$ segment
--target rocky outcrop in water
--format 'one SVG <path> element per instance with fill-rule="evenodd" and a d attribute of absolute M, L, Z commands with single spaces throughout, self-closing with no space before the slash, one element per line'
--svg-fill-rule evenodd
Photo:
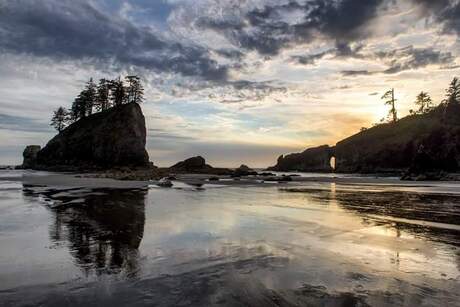
<path fill-rule="evenodd" d="M 333 157 L 334 148 L 325 145 L 317 147 L 314 148 L 310 148 L 301 153 L 297 153 L 291 154 L 284 156 L 279 157 L 276 165 L 268 169 L 274 171 L 293 171 L 316 172 L 330 172 L 333 170 L 330 162 L 332 155 Z"/>
<path fill-rule="evenodd" d="M 204 158 L 200 156 L 196 156 L 196 157 L 189 158 L 183 161 L 177 163 L 170 168 L 170 169 L 174 170 L 190 172 L 190 171 L 205 170 L 213 168 L 210 165 L 206 164 L 206 162 Z"/>
<path fill-rule="evenodd" d="M 25 149 L 23 153 L 23 163 L 21 167 L 19 168 L 26 169 L 32 169 L 36 167 L 37 161 L 37 157 L 38 153 L 41 149 L 41 146 L 37 145 L 30 145 L 25 148 Z"/>
<path fill-rule="evenodd" d="M 52 139 L 37 155 L 37 164 L 35 168 L 55 170 L 104 170 L 118 167 L 151 168 L 148 155 L 145 148 L 146 142 L 146 134 L 145 119 L 138 103 L 128 103 L 81 119 L 68 127 Z"/>
<path fill-rule="evenodd" d="M 251 176 L 257 175 L 258 173 L 244 164 L 241 165 L 241 166 L 234 170 L 234 173 L 232 174 L 234 177 Z"/>
<path fill-rule="evenodd" d="M 215 168 L 207 164 L 204 158 L 200 156 L 196 156 L 177 163 L 169 168 L 168 171 L 174 173 L 185 173 L 208 174 L 225 175 L 233 173 L 230 169 L 223 168 Z"/>

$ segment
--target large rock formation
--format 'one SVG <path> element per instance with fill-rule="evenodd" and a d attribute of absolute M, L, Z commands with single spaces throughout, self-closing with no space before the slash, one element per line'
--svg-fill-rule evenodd
<path fill-rule="evenodd" d="M 331 172 L 333 169 L 331 165 L 331 159 L 333 155 L 333 148 L 326 145 L 317 147 L 313 148 L 310 148 L 301 153 L 297 153 L 291 154 L 284 156 L 279 157 L 276 165 L 268 169 L 274 171 L 293 171 L 316 172 Z"/>
<path fill-rule="evenodd" d="M 145 119 L 139 105 L 135 103 L 129 103 L 103 112 L 97 113 L 75 122 L 48 142 L 44 148 L 38 152 L 37 161 L 38 168 L 43 169 L 68 170 L 86 170 L 109 169 L 122 166 L 133 167 L 149 167 L 149 158 L 145 149 L 146 141 L 146 134 Z"/>
<path fill-rule="evenodd" d="M 409 169 L 413 172 L 436 171 L 455 172 L 459 170 L 460 158 L 460 105 L 443 105 L 426 114 L 408 116 L 395 123 L 381 124 L 358 133 L 337 143 L 335 147 L 323 146 L 308 149 L 302 153 L 286 155 L 280 157 L 276 166 L 269 169 L 273 170 L 286 171 L 294 170 L 314 172 L 321 171 L 331 171 L 332 169 L 329 163 L 331 157 L 335 157 L 335 171 L 343 173 L 402 173 Z"/>
<path fill-rule="evenodd" d="M 25 148 L 25 149 L 23 153 L 23 163 L 21 167 L 19 168 L 26 169 L 32 169 L 36 167 L 37 163 L 37 157 L 38 153 L 41 149 L 41 146 L 37 145 L 30 145 Z"/>

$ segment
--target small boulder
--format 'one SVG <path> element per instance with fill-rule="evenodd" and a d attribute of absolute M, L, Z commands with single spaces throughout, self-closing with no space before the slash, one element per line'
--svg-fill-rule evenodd
<path fill-rule="evenodd" d="M 161 178 L 157 184 L 158 186 L 162 187 L 166 187 L 168 188 L 173 186 L 173 184 L 170 180 L 166 178 L 162 178 L 162 180 Z"/>

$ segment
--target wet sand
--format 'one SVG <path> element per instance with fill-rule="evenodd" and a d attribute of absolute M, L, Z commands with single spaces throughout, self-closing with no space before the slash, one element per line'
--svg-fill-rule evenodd
<path fill-rule="evenodd" d="M 274 186 L 283 187 L 324 186 L 328 184 L 337 184 L 341 189 L 352 188 L 357 188 L 365 190 L 374 190 L 383 189 L 395 191 L 413 191 L 429 193 L 449 193 L 453 194 L 460 193 L 460 182 L 456 181 L 448 181 L 444 182 L 438 181 L 403 181 L 395 178 L 375 177 L 342 177 L 338 176 L 304 177 L 298 176 L 292 177 L 292 182 L 283 182 L 263 181 L 273 176 L 250 176 L 237 179 L 233 179 L 228 176 L 218 176 L 202 174 L 184 174 L 177 176 L 176 186 L 181 186 L 183 183 L 192 185 L 197 184 L 201 184 L 225 186 L 241 186 L 264 187 Z M 145 188 L 157 184 L 159 181 L 124 181 L 102 178 L 88 178 L 83 174 L 72 174 L 33 172 L 29 172 L 20 176 L 19 180 L 25 184 L 32 185 L 63 187 L 127 189 Z M 9 181 L 13 181 L 18 180 L 18 176 L 3 176 L 0 180 Z M 209 181 L 212 177 L 221 179 L 217 181 Z M 283 179 L 280 174 L 278 178 Z"/>
<path fill-rule="evenodd" d="M 116 182 L 104 179 L 91 180 L 59 174 L 26 174 L 26 176 L 0 176 L 0 306 L 102 306 L 332 306 L 460 306 L 460 190 L 455 188 L 456 183 L 406 183 L 349 179 L 345 181 L 314 180 L 285 183 L 264 183 L 252 180 L 235 182 L 227 181 L 206 183 L 201 188 L 186 184 L 201 179 L 195 176 L 186 176 L 171 189 L 161 188 L 147 182 L 138 183 Z"/>

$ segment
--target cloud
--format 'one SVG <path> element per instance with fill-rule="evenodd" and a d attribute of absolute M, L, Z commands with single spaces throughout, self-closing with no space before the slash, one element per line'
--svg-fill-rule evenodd
<path fill-rule="evenodd" d="M 347 43 L 340 42 L 336 42 L 336 46 L 335 47 L 319 53 L 308 55 L 297 55 L 291 56 L 290 60 L 298 64 L 307 65 L 314 65 L 317 61 L 325 58 L 329 56 L 330 57 L 336 59 L 341 59 L 339 58 L 345 59 L 350 58 L 363 59 L 366 57 L 359 52 L 363 49 L 363 45 L 361 44 L 353 46 Z"/>
<path fill-rule="evenodd" d="M 438 19 L 438 21 L 443 22 L 444 24 L 444 32 L 446 33 L 450 33 L 455 32 L 458 36 L 460 33 L 460 2 L 455 2 L 457 3 L 452 4 L 444 9 Z"/>
<path fill-rule="evenodd" d="M 460 34 L 460 2 L 456 0 L 411 0 L 416 4 L 422 7 L 424 14 L 434 19 L 438 23 L 442 24 L 442 32 L 448 34 Z"/>
<path fill-rule="evenodd" d="M 40 57 L 49 57 L 57 60 L 62 59 L 87 60 L 99 65 L 113 64 L 123 66 L 136 66 L 161 72 L 168 72 L 179 73 L 186 76 L 195 76 L 210 80 L 224 80 L 227 76 L 227 68 L 211 59 L 208 50 L 200 46 L 184 45 L 179 42 L 166 39 L 147 26 L 138 26 L 125 19 L 121 16 L 105 13 L 93 6 L 91 1 L 51 0 L 44 1 L 34 0 L 3 0 L 0 12 L 0 49 L 4 52 L 30 54 Z"/>
<path fill-rule="evenodd" d="M 382 51 L 376 53 L 376 57 L 385 61 L 389 62 L 390 66 L 391 67 L 383 72 L 387 74 L 392 74 L 407 70 L 416 69 L 428 66 L 429 65 L 445 65 L 452 64 L 455 59 L 451 52 L 442 52 L 429 47 L 427 48 L 415 48 L 412 46 L 407 47 L 393 50 L 389 52 Z"/>
<path fill-rule="evenodd" d="M 455 68 L 455 58 L 451 52 L 444 52 L 436 50 L 430 47 L 424 48 L 416 48 L 412 46 L 407 46 L 407 47 L 395 49 L 388 51 L 380 51 L 369 54 L 358 54 L 359 58 L 375 61 L 382 61 L 388 68 L 380 71 L 358 70 L 347 70 L 341 71 L 341 74 L 345 76 L 356 76 L 371 75 L 380 73 L 385 74 L 394 74 L 409 70 L 416 70 L 431 65 L 436 65 L 443 68 L 451 69 Z M 355 52 L 350 56 L 356 57 Z"/>
<path fill-rule="evenodd" d="M 340 73 L 344 76 L 359 76 L 375 74 L 373 73 L 375 72 L 371 72 L 367 70 L 345 70 Z"/>
<path fill-rule="evenodd" d="M 234 45 L 247 50 L 255 50 L 264 55 L 277 55 L 281 49 L 294 45 L 307 43 L 315 39 L 319 35 L 340 42 L 350 42 L 363 39 L 369 36 L 371 32 L 368 25 L 376 16 L 384 0 L 370 0 L 366 1 L 356 0 L 347 0 L 331 1 L 315 0 L 302 3 L 295 1 L 291 1 L 286 3 L 273 5 L 266 5 L 262 8 L 256 8 L 241 15 L 230 15 L 227 19 L 217 18 L 210 16 L 202 17 L 196 22 L 196 26 L 212 30 L 224 34 Z M 293 23 L 288 16 L 294 13 L 300 14 L 301 18 L 296 18 Z"/>
<path fill-rule="evenodd" d="M 164 129 L 155 128 L 151 128 L 149 129 L 148 130 L 148 138 L 154 140 L 160 139 L 164 140 L 175 141 L 192 141 L 197 139 L 191 136 L 185 136 L 169 132 L 168 131 Z"/>
<path fill-rule="evenodd" d="M 36 133 L 43 132 L 51 132 L 52 130 L 49 125 L 40 122 L 34 119 L 29 118 L 25 117 L 13 116 L 5 114 L 0 113 L 0 129 L 3 130 L 19 131 Z"/>

